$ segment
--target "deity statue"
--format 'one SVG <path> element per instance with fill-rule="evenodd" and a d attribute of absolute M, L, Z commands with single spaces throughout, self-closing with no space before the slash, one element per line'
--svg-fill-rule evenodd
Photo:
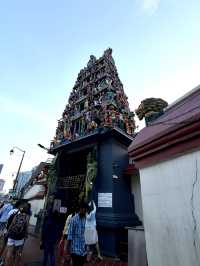
<path fill-rule="evenodd" d="M 106 81 L 105 81 L 109 88 L 112 87 L 112 80 L 110 79 L 106 79 Z"/>
<path fill-rule="evenodd" d="M 110 127 L 112 126 L 112 120 L 111 113 L 112 112 L 108 111 L 107 112 L 105 115 L 105 126 Z"/>
<path fill-rule="evenodd" d="M 70 128 L 71 127 L 71 123 L 69 119 L 65 119 L 64 122 L 64 130 L 63 131 L 65 140 L 66 139 L 71 140 L 71 136 L 72 138 Z"/>
<path fill-rule="evenodd" d="M 104 55 L 102 56 L 105 56 L 114 66 L 115 64 L 115 62 L 112 56 L 112 50 L 113 49 L 109 48 L 108 49 L 104 51 Z"/>
<path fill-rule="evenodd" d="M 93 185 L 94 182 L 97 174 L 97 168 L 96 153 L 96 149 L 93 150 L 93 151 L 88 154 L 87 159 L 87 169 L 85 185 L 85 200 L 89 199 L 88 198 L 88 193 L 92 191 Z"/>
<path fill-rule="evenodd" d="M 95 86 L 93 89 L 93 95 L 95 95 L 98 91 L 98 90 Z"/>
<path fill-rule="evenodd" d="M 128 116 L 126 115 L 124 119 L 124 120 L 126 131 L 127 134 L 131 135 L 131 129 L 130 129 Z"/>
<path fill-rule="evenodd" d="M 76 132 L 75 135 L 75 139 L 79 138 L 80 137 L 79 133 Z"/>
<path fill-rule="evenodd" d="M 99 105 L 99 102 L 96 98 L 94 101 L 94 105 L 95 107 Z"/>
<path fill-rule="evenodd" d="M 114 99 L 114 92 L 110 89 L 109 89 L 106 94 L 107 101 L 111 101 L 111 103 Z"/>
<path fill-rule="evenodd" d="M 78 109 L 77 105 L 75 105 L 74 110 L 74 115 L 77 115 L 79 113 L 79 109 Z"/>
<path fill-rule="evenodd" d="M 114 108 L 112 108 L 111 112 L 112 126 L 116 126 L 116 110 L 115 112 Z"/>
<path fill-rule="evenodd" d="M 115 117 L 115 122 L 117 127 L 119 127 L 120 121 L 120 113 L 117 111 L 116 110 Z"/>
<path fill-rule="evenodd" d="M 85 115 L 86 117 L 86 121 L 88 124 L 91 120 L 91 112 L 92 111 L 88 110 Z"/>
<path fill-rule="evenodd" d="M 87 67 L 90 67 L 95 64 L 96 60 L 96 57 L 93 55 L 91 55 L 90 58 L 89 63 L 88 61 Z"/>
<path fill-rule="evenodd" d="M 93 119 L 90 125 L 90 127 L 92 131 L 96 129 L 98 125 L 97 124 Z"/>
<path fill-rule="evenodd" d="M 122 114 L 120 112 L 119 119 L 119 126 L 123 131 L 124 129 L 124 119 Z"/>
<path fill-rule="evenodd" d="M 89 106 L 89 103 L 87 98 L 84 104 L 84 109 L 87 110 Z"/>

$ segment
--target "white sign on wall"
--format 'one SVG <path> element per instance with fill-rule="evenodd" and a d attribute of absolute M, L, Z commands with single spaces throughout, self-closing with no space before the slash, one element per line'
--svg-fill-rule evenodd
<path fill-rule="evenodd" d="M 111 208 L 112 208 L 112 193 L 98 193 L 98 207 Z"/>
<path fill-rule="evenodd" d="M 67 213 L 67 208 L 65 207 L 60 207 L 60 213 L 64 213 L 63 214 Z"/>

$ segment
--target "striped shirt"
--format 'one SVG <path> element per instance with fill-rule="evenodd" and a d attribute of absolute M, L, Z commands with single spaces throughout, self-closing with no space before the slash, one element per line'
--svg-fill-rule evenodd
<path fill-rule="evenodd" d="M 86 255 L 85 239 L 84 235 L 85 229 L 85 225 L 86 219 L 84 218 L 80 218 L 80 216 L 81 215 L 77 214 L 71 219 L 68 230 L 68 235 L 67 239 L 70 240 L 71 240 L 71 253 L 74 254 L 82 256 Z"/>

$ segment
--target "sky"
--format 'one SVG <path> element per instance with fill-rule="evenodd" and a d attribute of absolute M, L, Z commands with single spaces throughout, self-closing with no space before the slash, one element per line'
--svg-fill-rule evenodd
<path fill-rule="evenodd" d="M 17 149 L 11 157 L 9 151 L 14 145 L 26 151 L 22 167 L 23 171 L 29 170 L 40 162 L 46 160 L 49 156 L 46 152 L 37 146 L 38 142 L 48 147 L 55 133 L 57 121 L 61 116 L 79 71 L 87 64 L 90 55 L 101 56 L 104 50 L 111 46 L 120 78 L 124 86 L 132 110 L 136 109 L 142 100 L 148 97 L 160 97 L 171 103 L 199 84 L 200 54 L 200 18 L 199 14 L 200 6 L 200 1 L 196 0 L 90 0 L 9 0 L 0 2 L 0 119 L 1 123 L 0 154 L 0 163 L 5 164 L 0 177 L 6 180 L 5 190 L 12 187 L 13 178 L 16 174 L 22 154 Z"/>

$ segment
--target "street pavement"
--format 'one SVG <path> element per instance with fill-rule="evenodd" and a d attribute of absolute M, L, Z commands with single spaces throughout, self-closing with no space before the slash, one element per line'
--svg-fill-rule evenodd
<path fill-rule="evenodd" d="M 22 264 L 19 266 L 42 266 L 42 259 L 43 253 L 40 249 L 40 241 L 38 237 L 33 235 L 34 234 L 30 234 L 24 246 L 22 258 Z M 94 265 L 103 266 L 128 266 L 128 263 L 114 260 L 110 259 L 104 259 L 103 261 L 94 263 L 88 263 L 84 265 L 87 266 L 96 266 Z M 59 264 L 59 259 L 58 257 L 57 266 L 61 266 L 60 262 Z"/>
<path fill-rule="evenodd" d="M 43 252 L 40 249 L 40 243 L 39 238 L 32 235 L 29 235 L 29 236 L 25 243 L 22 256 L 22 266 L 39 266 L 43 264 L 39 263 L 42 261 Z"/>

